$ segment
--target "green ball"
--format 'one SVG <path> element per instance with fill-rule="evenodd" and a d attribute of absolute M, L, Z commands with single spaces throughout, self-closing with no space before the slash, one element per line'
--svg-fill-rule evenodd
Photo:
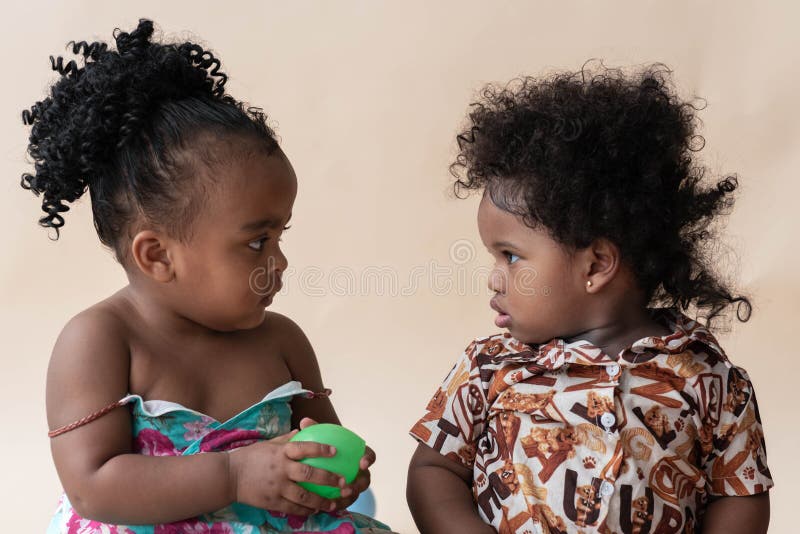
<path fill-rule="evenodd" d="M 359 471 L 359 463 L 365 452 L 366 442 L 355 433 L 339 425 L 323 423 L 307 427 L 292 437 L 289 441 L 311 441 L 333 446 L 337 449 L 335 456 L 306 458 L 299 461 L 305 464 L 341 475 L 349 485 L 354 481 Z M 298 482 L 299 485 L 316 494 L 329 499 L 335 499 L 341 496 L 340 488 L 331 486 L 320 485 L 307 482 Z"/>

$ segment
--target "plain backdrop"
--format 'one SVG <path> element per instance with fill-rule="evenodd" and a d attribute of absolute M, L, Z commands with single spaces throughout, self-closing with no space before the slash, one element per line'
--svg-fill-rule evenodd
<path fill-rule="evenodd" d="M 800 42 L 795 26 L 800 10 L 794 2 L 599 2 L 347 1 L 109 2 L 29 0 L 0 8 L 0 43 L 5 54 L 0 112 L 0 164 L 2 171 L 0 265 L 2 356 L 0 363 L 0 463 L 0 499 L 6 512 L 4 532 L 43 532 L 61 489 L 50 457 L 44 406 L 45 370 L 54 341 L 68 318 L 125 285 L 124 273 L 94 236 L 87 197 L 68 212 L 61 239 L 54 243 L 37 224 L 41 202 L 19 186 L 19 175 L 31 169 L 25 155 L 27 132 L 19 112 L 41 98 L 54 78 L 47 56 L 65 54 L 67 40 L 110 40 L 113 28 L 133 29 L 140 17 L 152 18 L 168 38 L 197 38 L 221 56 L 232 95 L 266 109 L 299 176 L 299 193 L 285 247 L 292 269 L 273 308 L 299 322 L 313 343 L 342 422 L 363 435 L 379 455 L 372 476 L 380 518 L 401 532 L 416 532 L 404 498 L 406 465 L 416 444 L 406 434 L 456 357 L 472 338 L 496 332 L 480 270 L 489 263 L 475 225 L 477 199 L 457 200 L 450 194 L 448 168 L 455 150 L 455 135 L 469 104 L 484 83 L 506 81 L 518 75 L 579 68 L 588 58 L 601 58 L 612 67 L 661 61 L 673 69 L 680 94 L 705 97 L 709 106 L 701 113 L 707 145 L 702 154 L 712 177 L 731 171 L 740 177 L 741 193 L 724 235 L 720 269 L 735 276 L 757 304 L 751 321 L 720 336 L 732 360 L 748 370 L 756 386 L 774 479 L 772 532 L 793 533 L 791 480 L 800 475 L 797 458 L 798 328 L 798 209 Z"/>

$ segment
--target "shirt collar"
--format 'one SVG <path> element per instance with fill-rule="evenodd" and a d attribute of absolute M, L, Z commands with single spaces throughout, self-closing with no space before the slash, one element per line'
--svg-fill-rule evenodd
<path fill-rule="evenodd" d="M 730 365 L 726 356 L 717 341 L 707 328 L 697 321 L 689 318 L 674 308 L 650 309 L 654 320 L 667 327 L 673 333 L 662 337 L 653 336 L 640 339 L 616 356 L 608 355 L 588 341 L 580 340 L 568 342 L 560 338 L 556 338 L 544 344 L 525 344 L 513 338 L 508 333 L 485 339 L 478 356 L 484 361 L 496 364 L 510 362 L 533 364 L 548 369 L 556 369 L 568 363 L 575 363 L 585 365 L 606 365 L 614 363 L 633 365 L 646 362 L 661 354 L 679 354 L 691 349 L 696 352 L 705 352 L 715 359 L 723 360 Z"/>

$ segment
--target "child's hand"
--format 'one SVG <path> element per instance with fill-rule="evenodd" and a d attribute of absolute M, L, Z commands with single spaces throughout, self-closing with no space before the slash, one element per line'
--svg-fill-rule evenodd
<path fill-rule="evenodd" d="M 355 502 L 360 494 L 365 491 L 370 486 L 371 478 L 369 468 L 376 460 L 376 453 L 368 446 L 366 446 L 365 453 L 360 461 L 359 468 L 359 472 L 352 484 L 343 486 L 341 491 L 342 495 L 336 502 L 335 510 L 345 509 Z M 305 417 L 299 422 L 300 430 L 318 423 L 311 418 Z"/>
<path fill-rule="evenodd" d="M 360 461 L 360 469 L 358 475 L 352 484 L 344 486 L 342 490 L 342 498 L 337 500 L 336 509 L 343 509 L 348 507 L 355 502 L 360 494 L 365 491 L 370 486 L 371 478 L 369 467 L 375 462 L 376 458 L 375 452 L 367 445 L 364 455 Z M 349 489 L 352 493 L 348 494 Z"/>
<path fill-rule="evenodd" d="M 264 509 L 296 515 L 307 516 L 319 511 L 331 511 L 338 508 L 338 502 L 321 497 L 304 489 L 295 482 L 301 481 L 330 486 L 345 487 L 344 478 L 334 473 L 309 466 L 298 461 L 305 458 L 316 457 L 332 457 L 336 453 L 334 447 L 313 442 L 288 442 L 297 431 L 289 433 L 270 440 L 235 449 L 229 453 L 229 481 L 232 497 L 234 501 Z"/>

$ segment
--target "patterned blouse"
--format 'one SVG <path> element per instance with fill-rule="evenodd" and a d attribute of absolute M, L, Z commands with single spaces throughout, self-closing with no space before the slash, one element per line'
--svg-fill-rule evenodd
<path fill-rule="evenodd" d="M 767 464 L 764 437 L 753 387 L 745 371 L 731 363 L 707 328 L 672 309 L 657 309 L 652 316 L 672 332 L 669 336 L 643 338 L 614 358 L 586 341 L 568 342 L 556 339 L 544 345 L 528 346 L 506 334 L 475 340 L 468 346 L 429 403 L 426 414 L 411 428 L 411 436 L 473 471 L 473 494 L 480 517 L 502 533 L 544 533 L 590 532 L 635 534 L 700 531 L 704 509 L 710 497 L 751 495 L 767 491 L 773 484 Z"/>

